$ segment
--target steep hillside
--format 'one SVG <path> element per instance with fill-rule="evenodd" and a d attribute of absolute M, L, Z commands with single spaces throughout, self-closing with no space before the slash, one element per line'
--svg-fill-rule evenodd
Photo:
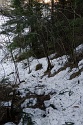
<path fill-rule="evenodd" d="M 35 125 L 47 125 L 45 124 L 52 125 L 82 125 L 83 123 L 83 107 L 82 109 L 83 103 L 83 89 L 82 91 L 83 85 L 83 59 L 79 60 L 78 67 L 73 67 L 73 63 L 72 65 L 68 65 L 68 61 L 67 58 L 69 58 L 65 55 L 61 57 L 57 58 L 53 57 L 56 55 L 51 55 L 50 57 L 52 65 L 54 66 L 51 71 L 46 72 L 47 66 L 47 62 L 46 58 L 36 59 L 30 58 L 30 65 L 31 73 L 29 73 L 29 69 L 27 65 L 25 65 L 27 60 L 24 60 L 24 61 L 17 64 L 19 73 L 19 77 L 21 82 L 18 85 L 18 80 L 17 82 L 16 89 L 19 93 L 20 99 L 19 101 L 13 105 L 20 105 L 23 111 L 22 114 L 23 112 L 20 122 L 17 124 L 20 125 L 24 122 L 24 125 L 27 125 L 28 119 L 28 117 L 30 117 Z M 16 76 L 13 62 L 9 60 L 5 60 L 0 66 L 0 73 L 1 85 L 4 84 L 8 85 L 13 87 L 14 81 Z M 10 100 L 8 98 L 8 102 L 4 100 L 0 102 L 5 106 L 11 105 L 11 97 Z M 78 53 L 82 51 L 83 49 L 83 45 L 81 45 L 76 49 Z M 42 64 L 41 68 L 36 70 L 38 64 Z M 3 82 L 2 78 L 5 78 Z M 16 123 L 16 118 L 14 122 Z M 10 125 L 8 124 L 10 123 L 6 124 L 4 125 Z M 5 73 L 5 77 L 4 77 L 4 73 Z M 23 118 L 24 116 L 24 120 L 23 122 Z M 12 90 L 9 93 L 10 96 L 10 93 Z"/>

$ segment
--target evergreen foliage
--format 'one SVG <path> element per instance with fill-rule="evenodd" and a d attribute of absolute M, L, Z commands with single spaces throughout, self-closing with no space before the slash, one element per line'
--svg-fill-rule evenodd
<path fill-rule="evenodd" d="M 12 7 L 15 9 L 11 10 L 11 12 L 12 15 L 9 21 L 5 25 L 5 29 L 3 32 L 8 34 L 9 33 L 11 32 L 15 34 L 15 36 L 12 43 L 10 43 L 8 47 L 12 49 L 13 50 L 19 48 L 20 52 L 19 59 L 21 60 L 27 58 L 32 55 L 33 56 L 34 56 L 37 58 L 41 58 L 42 56 L 46 56 L 49 63 L 50 63 L 49 56 L 52 53 L 57 52 L 60 54 L 66 54 L 73 55 L 73 52 L 76 46 L 78 46 L 81 42 L 82 44 L 82 35 L 81 35 L 83 31 L 82 28 L 83 23 L 82 22 L 83 18 L 82 17 L 82 7 L 80 7 L 80 6 L 82 2 L 81 0 L 74 0 L 76 1 L 68 0 L 59 0 L 59 3 L 55 4 L 54 1 L 51 1 L 51 5 L 49 4 L 41 3 L 35 0 L 29 0 L 29 1 L 25 3 L 24 1 L 20 0 L 13 0 L 12 5 Z M 25 33 L 24 31 L 27 27 L 28 32 Z M 15 25 L 13 28 L 12 25 Z M 30 51 L 30 55 L 29 53 Z M 22 59 L 21 57 L 22 55 Z"/>

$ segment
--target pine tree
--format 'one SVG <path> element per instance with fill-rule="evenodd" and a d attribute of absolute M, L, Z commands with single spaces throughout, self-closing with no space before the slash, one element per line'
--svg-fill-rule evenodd
<path fill-rule="evenodd" d="M 47 49 L 49 44 L 46 44 L 50 42 L 49 41 L 47 37 L 46 36 L 48 35 L 49 29 L 48 31 L 48 26 L 46 25 L 48 18 L 49 17 L 44 17 L 43 12 L 44 7 L 45 9 L 45 5 L 42 3 L 38 3 L 40 2 L 30 0 L 29 2 L 25 4 L 22 0 L 13 0 L 12 5 L 13 9 L 14 8 L 11 12 L 12 15 L 10 19 L 7 23 L 6 25 L 8 25 L 8 29 L 6 29 L 7 34 L 8 32 L 12 32 L 12 33 L 16 34 L 14 38 L 13 37 L 13 42 L 9 44 L 9 48 L 13 49 L 13 50 L 17 48 L 19 48 L 19 51 L 21 55 L 22 55 L 21 53 L 26 53 L 26 54 L 25 58 L 22 56 L 23 57 L 19 59 L 21 59 L 21 60 L 29 57 L 27 56 L 30 55 L 31 55 L 31 54 L 28 54 L 29 52 L 32 53 L 33 57 L 34 56 L 38 58 L 42 56 L 46 56 L 48 63 L 48 69 L 50 69 L 52 68 L 49 57 L 49 50 Z M 24 33 L 23 32 L 26 27 L 29 31 L 26 34 Z M 11 28 L 12 23 L 13 24 L 16 24 L 15 27 Z M 46 35 L 45 37 L 43 36 Z M 28 49 L 26 48 L 30 48 Z M 27 50 L 27 52 L 25 51 Z"/>

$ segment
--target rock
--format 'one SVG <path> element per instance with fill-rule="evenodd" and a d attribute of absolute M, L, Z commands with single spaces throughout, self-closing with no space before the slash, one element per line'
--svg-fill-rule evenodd
<path fill-rule="evenodd" d="M 42 63 L 41 65 L 40 63 L 36 65 L 36 67 L 35 71 L 42 69 Z"/>

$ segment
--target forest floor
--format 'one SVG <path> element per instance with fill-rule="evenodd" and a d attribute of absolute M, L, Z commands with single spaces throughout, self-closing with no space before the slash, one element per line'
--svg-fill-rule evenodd
<path fill-rule="evenodd" d="M 9 58 L 3 60 L 4 56 L 4 52 L 2 48 L 0 50 L 0 103 L 0 109 L 2 112 L 0 116 L 0 119 L 6 119 L 8 116 L 3 112 L 7 111 L 7 115 L 10 110 L 6 110 L 11 106 L 13 97 L 13 93 L 15 89 L 14 106 L 14 108 L 19 109 L 15 111 L 19 113 L 21 108 L 21 116 L 17 116 L 15 113 L 14 117 L 15 117 L 13 122 L 10 121 L 12 120 L 6 121 L 5 121 L 4 125 L 27 125 L 27 123 L 31 125 L 32 125 L 32 123 L 35 125 L 83 125 L 83 59 L 81 58 L 79 62 L 77 67 L 72 64 L 68 65 L 68 56 L 65 55 L 61 57 L 55 58 L 55 54 L 50 55 L 51 65 L 52 63 L 53 67 L 50 71 L 47 72 L 47 62 L 46 58 L 36 59 L 31 57 L 29 60 L 30 62 L 30 67 L 31 73 L 29 73 L 29 68 L 27 64 L 27 60 L 17 63 L 17 65 L 19 73 L 20 83 L 18 78 L 16 83 L 15 81 L 16 79 L 17 78 L 13 61 Z M 77 53 L 82 53 L 83 49 L 83 43 L 76 48 Z M 42 64 L 42 65 L 41 69 L 37 70 L 36 71 L 36 67 L 38 64 Z"/>
<path fill-rule="evenodd" d="M 12 95 L 11 97 L 13 90 L 11 89 L 15 88 L 17 92 L 18 94 L 19 92 L 19 100 L 13 105 L 21 106 L 23 113 L 28 114 L 30 115 L 35 125 L 83 125 L 83 71 L 83 59 L 78 63 L 78 67 L 72 67 L 72 68 L 66 65 L 68 63 L 66 54 L 64 56 L 57 58 L 53 58 L 54 54 L 50 56 L 50 57 L 52 65 L 54 66 L 51 71 L 46 72 L 47 68 L 47 62 L 46 58 L 36 59 L 31 58 L 30 61 L 30 65 L 31 73 L 29 73 L 29 69 L 28 66 L 25 66 L 26 62 L 26 60 L 23 61 L 19 63 L 17 63 L 19 74 L 20 80 L 21 82 L 14 85 L 15 75 L 15 70 L 13 62 L 9 59 L 10 60 L 5 60 L 1 63 L 0 68 L 0 74 L 1 84 L 3 87 L 2 92 L 1 92 L 3 95 L 0 94 L 0 98 L 1 102 L 0 103 L 7 107 L 11 105 Z M 23 117 L 19 121 L 18 125 L 22 125 L 24 121 L 24 125 L 27 125 L 27 118 L 23 118 L 26 120 L 22 121 Z M 42 68 L 36 71 L 36 67 L 39 63 L 42 64 Z M 83 47 L 83 45 L 81 45 L 76 49 L 80 51 Z M 5 99 L 5 100 L 1 98 L 2 97 L 6 98 Z M 1 58 L 3 57 L 1 54 Z M 4 92 L 3 90 L 5 90 L 5 94 Z M 6 94 L 7 96 L 4 95 Z M 8 97 L 9 94 L 9 99 Z"/>

